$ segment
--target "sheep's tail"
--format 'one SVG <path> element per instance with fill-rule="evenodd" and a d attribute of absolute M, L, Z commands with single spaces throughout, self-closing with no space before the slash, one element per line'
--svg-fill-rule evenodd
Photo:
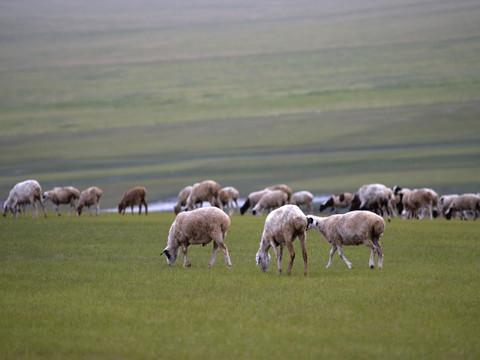
<path fill-rule="evenodd" d="M 240 211 L 241 215 L 242 215 L 247 211 L 250 206 L 250 200 L 251 199 L 247 198 L 244 204 L 241 208 Z"/>
<path fill-rule="evenodd" d="M 378 238 L 379 239 L 383 234 L 385 228 L 385 224 L 384 221 L 375 221 L 372 227 L 372 231 L 371 236 L 372 234 L 372 239 Z"/>

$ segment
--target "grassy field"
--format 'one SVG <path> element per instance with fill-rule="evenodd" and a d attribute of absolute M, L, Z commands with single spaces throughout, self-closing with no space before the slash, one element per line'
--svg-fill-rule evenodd
<path fill-rule="evenodd" d="M 382 242 L 385 255 L 384 267 L 381 271 L 368 269 L 369 250 L 365 246 L 345 248 L 345 254 L 355 267 L 350 271 L 337 255 L 332 268 L 327 270 L 329 247 L 318 232 L 308 231 L 307 247 L 309 258 L 308 276 L 304 277 L 299 242 L 294 243 L 297 254 L 291 276 L 277 275 L 274 268 L 263 274 L 254 263 L 265 218 L 234 215 L 226 240 L 233 266 L 228 270 L 221 254 L 212 269 L 206 268 L 213 248 L 196 246 L 188 248 L 192 268 L 182 268 L 183 255 L 172 268 L 160 254 L 166 244 L 169 227 L 174 218 L 173 214 L 157 213 L 145 217 L 103 214 L 99 217 L 55 217 L 52 211 L 47 219 L 3 219 L 0 235 L 0 352 L 5 359 L 39 358 L 54 359 L 100 358 L 105 359 L 192 358 L 253 359 L 301 358 L 477 359 L 480 355 L 480 346 L 477 337 L 480 328 L 478 264 L 480 234 L 478 221 L 440 220 L 407 221 L 396 219 L 388 223 Z"/>
<path fill-rule="evenodd" d="M 183 186 L 208 178 L 239 188 L 241 195 L 281 181 L 296 190 L 308 189 L 316 194 L 355 190 L 364 183 L 375 182 L 412 187 L 432 186 L 440 193 L 479 192 L 480 113 L 480 6 L 477 1 L 419 1 L 415 0 L 361 1 L 285 1 L 263 4 L 256 1 L 183 1 L 179 4 L 170 2 L 126 1 L 81 3 L 51 0 L 44 1 L 0 2 L 0 198 L 4 201 L 15 182 L 35 177 L 45 189 L 72 184 L 82 190 L 94 184 L 104 189 L 103 207 L 114 207 L 125 189 L 137 185 L 147 186 L 150 202 L 175 196 Z"/>

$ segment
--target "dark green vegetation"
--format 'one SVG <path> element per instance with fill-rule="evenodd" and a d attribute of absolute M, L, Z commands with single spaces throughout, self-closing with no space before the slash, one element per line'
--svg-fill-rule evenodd
<path fill-rule="evenodd" d="M 355 190 L 364 183 L 373 182 L 412 187 L 430 186 L 440 193 L 478 192 L 480 145 L 480 4 L 476 1 L 369 1 L 288 1 L 264 4 L 257 1 L 117 1 L 113 2 L 25 1 L 0 2 L 0 197 L 3 202 L 15 182 L 34 177 L 47 189 L 57 185 L 73 185 L 82 190 L 94 184 L 104 189 L 103 207 L 115 206 L 125 189 L 137 185 L 147 186 L 150 202 L 175 196 L 183 186 L 207 178 L 238 187 L 242 196 L 272 183 L 285 182 L 295 190 L 307 189 L 317 194 Z"/>
<path fill-rule="evenodd" d="M 364 246 L 345 248 L 345 254 L 355 267 L 350 271 L 336 254 L 332 269 L 325 269 L 330 248 L 317 231 L 308 231 L 307 247 L 309 259 L 308 275 L 304 278 L 301 252 L 298 241 L 294 243 L 297 254 L 291 276 L 276 275 L 274 262 L 267 273 L 262 273 L 255 264 L 255 254 L 258 248 L 265 218 L 234 215 L 226 240 L 233 266 L 227 270 L 222 254 L 218 256 L 213 268 L 207 269 L 213 246 L 193 246 L 188 249 L 192 268 L 182 268 L 182 254 L 171 268 L 161 254 L 174 214 L 158 213 L 138 217 L 103 214 L 99 217 L 55 217 L 52 211 L 47 219 L 3 219 L 0 235 L 0 350 L 2 358 L 89 359 L 95 358 L 110 359 L 206 358 L 229 359 L 327 358 L 344 359 L 478 359 L 480 355 L 479 281 L 480 223 L 476 221 L 442 220 L 407 221 L 396 219 L 388 223 L 382 242 L 385 255 L 384 269 L 368 269 L 369 250 Z M 288 251 L 282 267 L 288 266 Z"/>

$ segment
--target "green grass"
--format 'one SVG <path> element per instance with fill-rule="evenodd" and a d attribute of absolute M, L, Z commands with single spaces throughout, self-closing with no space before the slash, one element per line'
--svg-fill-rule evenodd
<path fill-rule="evenodd" d="M 318 358 L 475 359 L 480 355 L 480 348 L 476 336 L 479 330 L 479 285 L 478 280 L 479 222 L 435 220 L 409 221 L 397 219 L 388 224 L 382 242 L 385 255 L 384 267 L 381 271 L 368 269 L 369 250 L 363 246 L 345 248 L 345 254 L 355 267 L 350 271 L 337 255 L 331 269 L 324 269 L 328 259 L 329 247 L 318 232 L 308 231 L 307 247 L 309 258 L 308 276 L 304 277 L 300 246 L 295 243 L 297 255 L 291 276 L 277 275 L 273 266 L 266 274 L 260 271 L 254 260 L 266 217 L 234 216 L 226 240 L 233 266 L 227 270 L 223 257 L 219 255 L 213 269 L 206 268 L 212 252 L 211 245 L 189 247 L 190 268 L 182 268 L 182 254 L 172 268 L 160 254 L 166 244 L 169 227 L 174 218 L 173 214 L 157 213 L 144 217 L 102 213 L 100 217 L 56 217 L 50 211 L 47 219 L 3 219 L 0 237 L 0 306 L 1 327 L 0 348 L 4 358 L 133 358 L 137 359 L 162 358 Z M 283 267 L 288 265 L 286 256 Z"/>

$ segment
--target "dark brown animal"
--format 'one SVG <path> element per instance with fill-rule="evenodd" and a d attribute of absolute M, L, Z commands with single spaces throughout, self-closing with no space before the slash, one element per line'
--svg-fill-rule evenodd
<path fill-rule="evenodd" d="M 139 215 L 141 214 L 142 208 L 142 203 L 145 207 L 145 214 L 148 215 L 148 208 L 147 203 L 145 198 L 147 192 L 145 187 L 139 186 L 126 191 L 123 195 L 119 204 L 118 205 L 118 213 L 125 215 L 125 210 L 129 205 L 131 208 L 131 212 L 133 216 L 133 209 L 136 204 L 139 208 Z"/>

